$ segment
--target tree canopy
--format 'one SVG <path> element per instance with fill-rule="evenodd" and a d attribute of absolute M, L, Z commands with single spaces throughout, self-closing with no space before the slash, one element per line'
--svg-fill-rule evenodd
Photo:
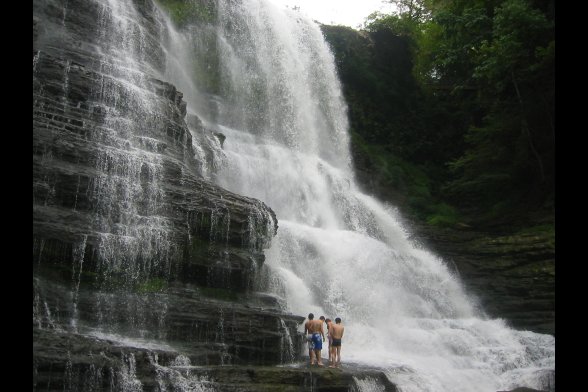
<path fill-rule="evenodd" d="M 447 212 L 450 204 L 471 221 L 504 221 L 519 217 L 523 220 L 538 211 L 553 212 L 554 186 L 554 106 L 555 84 L 554 76 L 555 46 L 554 1 L 499 0 L 393 0 L 399 11 L 389 15 L 374 13 L 365 21 L 364 32 L 354 35 L 350 29 L 323 26 L 325 35 L 333 47 L 349 105 L 352 130 L 356 148 L 371 156 L 371 170 L 380 171 L 381 179 L 393 186 L 404 186 L 407 200 L 421 199 L 421 203 L 412 204 L 413 211 L 429 221 L 441 210 Z M 426 177 L 426 181 L 417 180 L 407 173 L 416 170 Z M 390 170 L 391 165 L 401 169 L 401 177 L 398 170 Z"/>

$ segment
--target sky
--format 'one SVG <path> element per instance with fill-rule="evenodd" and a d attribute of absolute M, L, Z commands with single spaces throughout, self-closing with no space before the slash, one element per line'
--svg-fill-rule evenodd
<path fill-rule="evenodd" d="M 339 25 L 345 25 L 356 29 L 362 25 L 368 15 L 376 11 L 391 13 L 393 6 L 381 0 L 268 0 L 280 6 L 287 6 L 292 9 L 295 6 L 299 7 L 299 11 L 304 13 L 323 24 Z"/>

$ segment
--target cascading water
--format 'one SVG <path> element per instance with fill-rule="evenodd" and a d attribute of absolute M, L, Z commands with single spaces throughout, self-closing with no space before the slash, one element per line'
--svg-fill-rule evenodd
<path fill-rule="evenodd" d="M 63 390 L 140 390 L 148 387 L 143 376 L 150 362 L 160 390 L 214 390 L 214 383 L 195 370 L 201 363 L 277 363 L 291 361 L 298 336 L 287 332 L 297 318 L 273 310 L 241 310 L 228 301 L 202 300 L 202 293 L 211 281 L 226 286 L 235 281 L 231 271 L 237 263 L 228 256 L 229 237 L 243 241 L 237 255 L 249 258 L 265 246 L 274 224 L 260 202 L 218 192 L 211 184 L 196 181 L 192 166 L 205 178 L 239 194 L 260 199 L 273 208 L 279 219 L 279 231 L 265 257 L 271 274 L 265 287 L 280 297 L 287 310 L 300 316 L 311 312 L 342 318 L 346 328 L 342 360 L 381 367 L 403 391 L 491 391 L 522 385 L 553 390 L 554 340 L 551 336 L 511 330 L 499 320 L 488 320 L 477 312 L 457 281 L 439 258 L 412 245 L 394 210 L 359 191 L 351 167 L 345 108 L 333 60 L 317 26 L 300 15 L 259 0 L 188 1 L 184 4 L 216 3 L 215 18 L 188 25 L 179 33 L 149 0 L 35 0 L 34 5 L 33 101 L 34 115 L 34 260 L 33 305 L 35 385 L 56 386 L 53 376 L 61 372 Z M 181 265 L 180 246 L 205 247 L 192 239 L 205 236 L 216 253 L 196 254 L 215 265 Z M 174 87 L 159 80 L 172 83 L 183 93 L 188 106 L 186 121 L 192 135 L 192 145 L 187 144 L 181 100 Z M 356 379 L 357 390 L 381 390 L 376 378 Z M 252 325 L 270 319 L 264 340 L 258 340 Z M 163 294 L 152 287 L 170 282 L 180 285 Z M 273 357 L 263 349 L 273 342 L 284 351 Z M 249 260 L 250 276 L 255 274 L 262 262 Z M 237 338 L 246 340 L 239 352 L 231 351 Z M 208 191 L 205 207 L 195 200 Z M 234 236 L 241 223 L 243 237 Z M 192 274 L 181 278 L 184 267 Z M 229 198 L 237 200 L 229 210 Z"/>
<path fill-rule="evenodd" d="M 215 94 L 207 97 L 198 90 L 199 81 L 181 70 L 191 65 L 182 62 L 184 51 L 204 53 L 201 38 L 187 34 L 174 36 L 174 45 L 168 45 L 167 79 L 189 94 L 188 109 L 203 118 L 207 129 L 226 135 L 222 152 L 217 148 L 216 167 L 211 172 L 220 186 L 263 201 L 278 214 L 279 230 L 271 248 L 266 252 L 266 265 L 272 270 L 271 290 L 283 298 L 288 310 L 297 315 L 316 314 L 342 318 L 347 331 L 343 340 L 342 362 L 359 362 L 387 369 L 387 376 L 404 391 L 493 391 L 521 386 L 554 390 L 554 337 L 536 333 L 512 330 L 502 320 L 491 320 L 478 311 L 444 261 L 410 242 L 395 209 L 363 194 L 357 186 L 351 166 L 346 109 L 336 75 L 334 61 L 317 25 L 297 13 L 276 7 L 264 0 L 219 1 L 216 31 L 205 31 L 218 55 L 220 83 Z M 190 39 L 199 39 L 199 44 L 190 46 Z M 202 102 L 215 102 L 214 110 Z"/>
<path fill-rule="evenodd" d="M 101 120 L 94 123 L 81 124 L 84 146 L 91 152 L 76 161 L 86 160 L 87 167 L 76 176 L 72 209 L 73 214 L 86 219 L 83 228 L 73 241 L 71 273 L 71 300 L 62 305 L 70 315 L 69 326 L 71 331 L 82 332 L 88 329 L 78 323 L 80 308 L 80 283 L 84 274 L 94 274 L 104 287 L 130 289 L 152 277 L 169 274 L 172 253 L 171 240 L 172 220 L 161 213 L 166 203 L 160 182 L 163 175 L 163 161 L 157 151 L 158 140 L 149 137 L 149 129 L 154 133 L 167 125 L 155 109 L 161 105 L 146 75 L 159 75 L 151 56 L 157 57 L 152 38 L 140 22 L 139 13 L 132 3 L 115 0 L 94 0 L 85 3 L 88 15 L 97 14 L 99 30 L 86 37 L 95 47 L 94 57 L 82 60 L 99 76 L 89 84 L 89 94 L 83 98 L 85 107 L 81 108 L 81 102 L 73 109 L 70 104 L 71 94 L 79 94 L 79 79 L 73 89 L 70 74 L 82 68 L 81 64 L 68 59 L 63 70 L 61 104 L 58 108 L 71 125 L 76 112 L 86 109 Z M 63 16 L 58 25 L 46 29 L 55 36 L 68 37 L 76 21 L 68 6 L 80 7 L 78 3 L 70 1 L 61 4 L 51 2 L 34 4 L 42 12 L 48 12 L 54 7 L 62 6 Z M 101 321 L 108 318 L 103 300 L 109 294 L 99 293 L 89 300 L 97 311 L 100 333 L 116 329 L 116 324 Z M 56 168 L 63 164 L 49 152 L 40 171 L 47 170 L 43 180 L 49 182 Z M 45 68 L 49 62 L 43 58 L 69 49 L 67 45 L 57 50 L 48 45 L 51 55 L 38 51 L 34 59 L 33 71 L 37 73 L 40 61 Z M 50 131 L 51 138 L 67 140 L 71 127 L 54 127 Z M 58 106 L 46 97 L 34 110 L 51 113 L 47 105 Z M 45 240 L 40 240 L 38 266 L 44 268 L 41 262 Z M 46 306 L 46 322 L 50 324 L 50 309 Z M 74 172 L 74 166 L 69 163 L 65 172 Z M 42 146 L 50 151 L 54 147 L 48 142 Z M 47 198 L 42 205 L 51 205 L 53 201 Z M 54 225 L 59 220 L 53 216 L 50 220 Z M 92 259 L 92 268 L 85 264 Z M 137 314 L 130 312 L 130 320 Z M 38 280 L 39 291 L 44 292 Z"/>
<path fill-rule="evenodd" d="M 275 214 L 262 202 L 226 191 L 207 180 L 215 166 L 215 153 L 220 156 L 223 135 L 203 132 L 201 121 L 191 113 L 186 119 L 186 104 L 176 87 L 166 82 L 163 36 L 180 36 L 164 24 L 163 15 L 151 0 L 34 0 L 33 5 L 33 283 L 33 390 L 105 390 L 134 391 L 148 389 L 157 381 L 160 390 L 215 390 L 200 367 L 239 364 L 275 365 L 281 363 L 282 330 L 259 336 L 252 327 L 266 323 L 294 332 L 300 317 L 282 312 L 269 295 L 251 294 L 255 274 L 264 259 L 262 249 L 268 246 L 276 228 Z M 185 87 L 193 104 L 198 104 L 199 91 Z M 196 365 L 178 364 L 173 358 L 187 357 Z M 297 335 L 291 340 L 298 346 L 302 339 Z M 194 142 L 186 123 L 194 130 Z M 179 373 L 173 366 L 184 366 Z"/>

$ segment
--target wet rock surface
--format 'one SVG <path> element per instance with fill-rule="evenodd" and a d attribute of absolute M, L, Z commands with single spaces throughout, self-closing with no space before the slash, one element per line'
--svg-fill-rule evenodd
<path fill-rule="evenodd" d="M 281 366 L 223 365 L 192 365 L 193 353 L 188 349 L 163 345 L 146 347 L 136 340 L 134 347 L 128 340 L 121 344 L 115 340 L 49 330 L 35 329 L 34 334 L 33 390 L 44 391 L 85 390 L 134 390 L 151 391 L 172 390 L 182 387 L 191 390 L 244 392 L 303 391 L 345 392 L 359 390 L 358 385 L 377 382 L 380 391 L 397 392 L 396 388 L 380 370 L 351 364 L 343 364 L 340 369 L 312 367 L 298 361 Z"/>
<path fill-rule="evenodd" d="M 496 232 L 482 232 L 467 228 L 460 230 L 445 228 L 435 228 L 417 227 L 415 230 L 420 240 L 444 258 L 448 265 L 456 270 L 469 292 L 477 297 L 481 306 L 489 316 L 503 318 L 514 328 L 555 335 L 555 246 L 553 238 L 541 233 L 515 234 Z"/>
<path fill-rule="evenodd" d="M 278 227 L 274 211 L 258 200 L 238 195 L 216 186 L 202 175 L 202 168 L 211 164 L 195 151 L 192 134 L 186 123 L 186 104 L 180 91 L 160 78 L 166 62 L 161 44 L 164 32 L 152 1 L 127 2 L 35 0 L 33 20 L 33 326 L 34 390 L 140 390 L 158 382 L 157 357 L 167 363 L 180 357 L 192 365 L 248 364 L 272 365 L 294 361 L 299 355 L 303 337 L 296 331 L 303 318 L 282 311 L 278 299 L 258 292 L 264 261 L 263 249 L 268 247 Z M 219 137 L 211 134 L 212 144 L 199 146 L 203 149 L 214 149 Z"/>

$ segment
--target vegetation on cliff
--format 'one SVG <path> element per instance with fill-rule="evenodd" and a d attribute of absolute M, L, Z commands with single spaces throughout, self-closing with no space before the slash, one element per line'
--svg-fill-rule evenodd
<path fill-rule="evenodd" d="M 214 1 L 208 0 L 193 1 L 185 0 L 155 0 L 169 15 L 175 24 L 180 27 L 190 23 L 205 22 L 213 22 L 217 16 L 217 9 Z"/>
<path fill-rule="evenodd" d="M 454 226 L 463 223 L 487 228 L 507 224 L 517 230 L 536 224 L 553 226 L 554 174 L 554 64 L 555 50 L 553 1 L 499 0 L 453 1 L 427 0 L 421 1 L 399 1 L 399 11 L 394 15 L 371 14 L 361 32 L 341 26 L 322 26 L 326 38 L 334 51 L 349 110 L 355 162 L 361 174 L 367 174 L 364 186 L 401 206 L 414 220 L 434 225 Z"/>

